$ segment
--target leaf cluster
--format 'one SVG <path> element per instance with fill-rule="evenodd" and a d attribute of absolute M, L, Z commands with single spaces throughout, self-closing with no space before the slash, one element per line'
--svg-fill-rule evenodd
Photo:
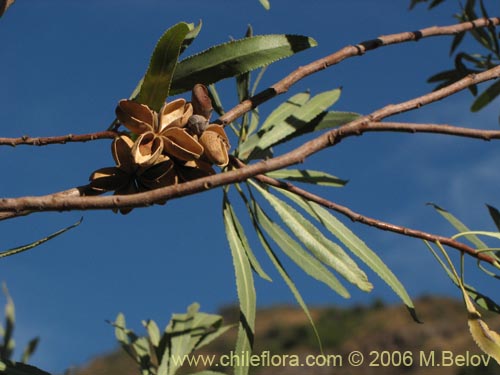
<path fill-rule="evenodd" d="M 2 284 L 3 293 L 6 298 L 6 302 L 4 311 L 5 317 L 4 325 L 0 327 L 0 335 L 2 338 L 2 342 L 0 342 L 0 373 L 6 373 L 14 375 L 49 375 L 45 372 L 27 364 L 27 363 L 36 350 L 39 342 L 38 336 L 30 340 L 24 349 L 19 361 L 15 361 L 13 357 L 16 344 L 13 335 L 16 321 L 15 312 L 15 307 L 14 302 L 8 291 L 6 284 Z"/>
<path fill-rule="evenodd" d="M 147 332 L 146 336 L 139 336 L 126 326 L 125 317 L 121 312 L 112 324 L 115 328 L 115 336 L 125 351 L 137 364 L 142 375 L 174 375 L 182 365 L 186 357 L 195 351 L 205 346 L 233 327 L 229 325 L 223 325 L 222 316 L 200 312 L 198 303 L 192 303 L 184 314 L 173 314 L 172 318 L 163 331 L 160 330 L 156 322 L 152 320 L 141 321 Z M 195 373 L 200 375 L 207 374 L 222 374 L 214 371 L 202 371 Z"/>

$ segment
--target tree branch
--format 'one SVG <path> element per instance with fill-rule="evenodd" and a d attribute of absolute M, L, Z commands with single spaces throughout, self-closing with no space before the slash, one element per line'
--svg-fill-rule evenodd
<path fill-rule="evenodd" d="M 500 76 L 500 65 L 484 72 L 474 75 L 470 75 L 448 86 L 441 89 L 399 104 L 389 105 L 370 114 L 359 118 L 339 128 L 327 132 L 289 152 L 277 157 L 259 162 L 240 169 L 226 172 L 162 188 L 141 193 L 123 196 L 119 195 L 96 197 L 60 197 L 56 196 L 9 198 L 0 198 L 0 211 L 12 211 L 18 213 L 26 210 L 35 211 L 57 211 L 118 208 L 125 207 L 143 207 L 151 205 L 157 202 L 180 197 L 197 193 L 217 187 L 242 181 L 259 174 L 287 167 L 294 164 L 301 163 L 309 156 L 325 148 L 336 144 L 348 136 L 359 135 L 367 131 L 392 131 L 390 124 L 384 124 L 378 121 L 395 114 L 411 110 L 442 99 L 468 87 Z M 400 132 L 404 127 L 401 123 L 393 123 Z M 412 131 L 417 128 L 413 125 L 405 128 Z M 481 131 L 486 132 L 482 138 L 489 137 L 489 131 Z M 433 133 L 438 126 L 432 125 Z M 450 128 L 443 128 L 450 133 Z M 461 135 L 466 136 L 463 130 Z"/>
<path fill-rule="evenodd" d="M 17 138 L 4 138 L 0 137 L 0 145 L 10 145 L 8 146 L 27 145 L 42 146 L 52 144 L 63 144 L 71 142 L 84 142 L 91 141 L 99 139 L 112 139 L 119 135 L 119 133 L 115 131 L 101 131 L 93 133 L 77 135 L 70 134 L 62 136 L 42 137 L 34 137 L 24 136 Z"/>
<path fill-rule="evenodd" d="M 500 25 L 500 17 L 494 17 L 492 18 L 483 18 L 463 23 L 440 27 L 436 26 L 426 28 L 412 32 L 404 32 L 383 36 L 354 45 L 347 46 L 332 54 L 304 66 L 300 67 L 284 78 L 269 88 L 242 102 L 224 114 L 218 121 L 225 125 L 233 121 L 252 109 L 272 98 L 288 91 L 291 86 L 300 80 L 312 74 L 337 64 L 348 58 L 362 55 L 369 51 L 385 46 L 412 41 L 417 41 L 423 38 L 447 35 L 452 35 L 467 31 L 476 28 Z"/>

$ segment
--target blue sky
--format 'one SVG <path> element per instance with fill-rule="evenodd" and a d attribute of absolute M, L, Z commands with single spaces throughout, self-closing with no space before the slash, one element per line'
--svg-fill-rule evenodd
<path fill-rule="evenodd" d="M 222 1 L 109 0 L 105 1 L 18 0 L 0 21 L 1 47 L 0 136 L 41 136 L 85 133 L 105 129 L 113 119 L 117 100 L 128 96 L 145 70 L 153 47 L 165 29 L 180 21 L 194 22 L 203 19 L 203 31 L 186 53 L 193 53 L 244 34 L 249 23 L 257 34 L 278 33 L 302 34 L 314 37 L 320 45 L 268 68 L 260 88 L 273 84 L 296 67 L 335 51 L 343 46 L 387 34 L 454 22 L 455 0 L 429 13 L 423 6 L 409 13 L 407 1 L 371 0 L 342 1 L 318 0 L 306 3 L 296 0 L 271 0 L 272 10 L 266 13 L 256 0 Z M 164 326 L 173 312 L 182 312 L 192 302 L 197 300 L 205 311 L 214 312 L 223 305 L 237 303 L 232 264 L 222 225 L 220 190 L 168 202 L 166 206 L 135 210 L 125 217 L 108 212 L 82 212 L 38 214 L 1 223 L 2 249 L 16 246 L 40 238 L 85 216 L 80 227 L 28 253 L 1 260 L 0 279 L 6 282 L 16 303 L 18 317 L 17 340 L 20 345 L 36 334 L 43 340 L 32 364 L 57 373 L 70 366 L 82 364 L 94 355 L 115 348 L 112 328 L 104 321 L 123 311 L 131 325 L 140 331 L 140 319 L 152 318 Z M 394 223 L 445 234 L 454 234 L 447 224 L 424 203 L 431 201 L 449 209 L 473 228 L 493 230 L 483 203 L 500 206 L 498 196 L 500 155 L 497 144 L 438 136 L 378 133 L 350 139 L 307 160 L 304 168 L 321 169 L 351 181 L 344 189 L 319 188 L 317 192 L 362 213 Z M 424 81 L 433 73 L 452 66 L 448 54 L 450 36 L 385 48 L 349 60 L 308 78 L 293 87 L 289 93 L 260 107 L 263 114 L 293 94 L 310 88 L 312 94 L 342 86 L 342 97 L 333 109 L 368 113 L 386 104 L 402 101 L 430 91 L 433 87 Z M 92 170 L 113 164 L 108 141 L 63 146 L 0 148 L 3 175 L 0 185 L 1 197 L 46 194 L 85 184 Z M 414 297 L 430 293 L 459 296 L 421 242 L 347 222 L 389 265 Z M 498 101 L 476 115 L 469 112 L 470 94 L 463 93 L 415 112 L 396 117 L 402 121 L 434 122 L 482 128 L 498 127 Z M 363 303 L 379 297 L 391 303 L 398 300 L 373 274 L 369 275 L 376 288 L 370 295 L 350 289 L 353 297 L 347 302 L 303 274 L 296 266 L 286 263 L 296 283 L 309 305 Z M 265 267 L 276 281 L 271 283 L 257 279 L 258 306 L 294 302 L 293 297 L 256 246 Z M 237 103 L 233 81 L 218 85 L 226 109 Z M 478 273 L 469 273 L 485 291 L 494 291 L 490 279 Z"/>

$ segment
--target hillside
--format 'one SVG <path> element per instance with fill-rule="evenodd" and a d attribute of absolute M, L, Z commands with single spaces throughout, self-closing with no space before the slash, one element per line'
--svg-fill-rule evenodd
<path fill-rule="evenodd" d="M 321 307 L 310 309 L 321 337 L 325 356 L 329 356 L 330 365 L 310 367 L 294 366 L 294 358 L 300 358 L 302 364 L 308 355 L 320 353 L 314 333 L 302 311 L 297 307 L 279 306 L 258 311 L 254 353 L 260 354 L 268 351 L 269 356 L 273 356 L 275 362 L 287 362 L 288 366 L 262 366 L 252 369 L 251 373 L 256 375 L 285 374 L 289 375 L 300 374 L 406 374 L 410 375 L 431 374 L 447 375 L 500 374 L 500 368 L 492 359 L 486 367 L 477 363 L 485 359 L 468 334 L 465 311 L 460 301 L 435 297 L 424 297 L 415 301 L 422 324 L 414 323 L 404 306 L 385 306 L 380 303 L 349 308 Z M 120 350 L 95 359 L 86 366 L 75 371 L 75 375 L 139 375 L 135 364 Z M 230 353 L 237 331 L 231 330 L 208 347 L 203 353 L 219 356 Z M 348 354 L 354 350 L 362 352 L 365 360 L 362 366 L 352 367 L 348 362 Z M 500 315 L 483 314 L 491 328 L 500 331 Z M 238 312 L 233 307 L 221 310 L 226 322 L 234 322 Z M 204 368 L 183 368 L 182 374 L 193 373 Z M 384 366 L 392 362 L 406 362 L 407 366 Z M 218 371 L 232 372 L 230 368 L 212 367 Z M 327 362 L 327 357 L 316 357 L 317 362 Z"/>

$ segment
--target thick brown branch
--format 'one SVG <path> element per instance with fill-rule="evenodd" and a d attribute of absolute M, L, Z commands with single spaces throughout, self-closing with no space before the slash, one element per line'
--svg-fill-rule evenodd
<path fill-rule="evenodd" d="M 0 211 L 10 211 L 19 212 L 27 210 L 38 211 L 64 211 L 68 210 L 105 209 L 124 207 L 143 207 L 151 205 L 156 202 L 180 197 L 197 193 L 217 187 L 242 181 L 256 175 L 279 169 L 302 162 L 309 156 L 327 147 L 338 143 L 341 139 L 354 135 L 358 135 L 368 131 L 393 131 L 391 124 L 400 132 L 404 127 L 402 123 L 390 123 L 374 122 L 373 119 L 380 120 L 391 115 L 413 109 L 451 95 L 471 85 L 495 78 L 500 77 L 500 65 L 485 72 L 469 76 L 447 87 L 420 97 L 395 105 L 390 105 L 374 112 L 370 115 L 361 117 L 339 128 L 330 131 L 318 137 L 283 155 L 235 170 L 202 178 L 176 185 L 141 193 L 124 196 L 119 195 L 98 197 L 64 197 L 52 196 L 38 197 L 4 198 L 0 200 Z M 410 131 L 419 130 L 417 126 L 407 124 L 406 129 Z M 485 130 L 477 132 L 485 132 L 483 138 L 491 137 L 491 131 Z M 437 132 L 438 125 L 429 125 L 427 129 Z M 458 128 L 458 135 L 465 136 L 464 128 Z M 449 127 L 444 127 L 446 134 L 454 134 Z"/>
<path fill-rule="evenodd" d="M 278 95 L 285 93 L 294 84 L 300 80 L 312 74 L 325 69 L 342 61 L 348 58 L 362 55 L 366 52 L 383 46 L 412 41 L 417 41 L 423 38 L 446 35 L 452 35 L 467 31 L 476 28 L 485 27 L 491 25 L 500 25 L 500 17 L 488 18 L 490 19 L 483 18 L 463 23 L 440 27 L 436 26 L 426 28 L 413 32 L 405 32 L 383 36 L 354 45 L 347 46 L 332 54 L 304 66 L 300 67 L 274 85 L 251 98 L 244 101 L 223 115 L 219 120 L 223 124 L 227 124 L 249 111 L 253 108 Z"/>
<path fill-rule="evenodd" d="M 84 142 L 91 141 L 99 139 L 112 139 L 116 137 L 118 133 L 114 131 L 102 131 L 93 133 L 76 135 L 70 134 L 62 136 L 44 137 L 34 137 L 24 136 L 17 138 L 0 138 L 0 145 L 16 146 L 19 145 L 27 145 L 42 146 L 52 144 L 63 144 L 71 142 Z"/>

